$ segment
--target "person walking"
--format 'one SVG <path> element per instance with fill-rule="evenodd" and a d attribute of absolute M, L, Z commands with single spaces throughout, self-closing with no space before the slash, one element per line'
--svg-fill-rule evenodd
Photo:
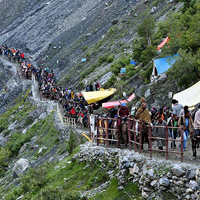
<path fill-rule="evenodd" d="M 178 104 L 180 103 L 175 99 L 172 100 L 173 108 L 172 106 L 173 112 L 173 114 L 176 114 L 179 118 L 180 116 L 181 110 L 184 108 L 182 104 Z"/>
<path fill-rule="evenodd" d="M 178 124 L 179 127 L 183 126 L 184 131 L 183 135 L 184 133 L 183 138 L 183 149 L 186 150 L 186 145 L 190 132 L 192 132 L 193 122 L 191 115 L 190 117 L 190 112 L 187 110 L 184 115 L 185 116 L 181 116 L 179 119 Z M 181 147 L 181 144 L 178 146 Z"/>
<path fill-rule="evenodd" d="M 156 127 L 154 133 L 156 138 L 157 137 L 162 138 L 166 138 L 166 123 L 163 119 L 162 115 L 159 115 L 157 118 L 156 126 L 159 126 L 157 127 Z M 163 150 L 163 146 L 166 146 L 166 142 L 165 140 L 157 139 L 157 143 L 159 150 Z"/>
<path fill-rule="evenodd" d="M 196 134 L 197 144 L 197 148 L 199 148 L 199 144 L 200 138 L 199 139 L 200 135 L 200 106 L 199 104 L 199 109 L 195 114 L 194 122 L 194 126 Z"/>

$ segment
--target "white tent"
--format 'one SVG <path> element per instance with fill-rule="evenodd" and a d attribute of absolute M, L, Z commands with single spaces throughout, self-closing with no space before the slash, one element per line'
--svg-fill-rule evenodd
<path fill-rule="evenodd" d="M 198 82 L 192 86 L 185 90 L 174 95 L 173 99 L 179 100 L 177 101 L 184 106 L 186 105 L 190 108 L 194 108 L 196 104 L 198 104 L 200 101 L 200 81 Z"/>

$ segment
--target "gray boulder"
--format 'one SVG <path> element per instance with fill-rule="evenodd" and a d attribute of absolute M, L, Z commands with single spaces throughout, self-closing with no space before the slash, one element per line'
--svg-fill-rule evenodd
<path fill-rule="evenodd" d="M 158 180 L 157 182 L 157 180 L 153 180 L 150 184 L 152 187 L 156 187 L 157 185 Z"/>
<path fill-rule="evenodd" d="M 177 165 L 178 166 L 173 167 L 173 169 L 172 170 L 174 175 L 178 177 L 184 176 L 185 174 L 185 172 L 182 167 L 181 167 Z"/>
<path fill-rule="evenodd" d="M 192 180 L 190 180 L 189 184 L 189 188 L 190 188 L 194 191 L 196 191 L 198 188 L 198 183 L 196 181 Z"/>
<path fill-rule="evenodd" d="M 13 175 L 19 177 L 21 175 L 28 169 L 29 165 L 29 161 L 27 159 L 21 158 L 15 163 L 15 164 L 13 168 Z"/>
<path fill-rule="evenodd" d="M 187 170 L 186 176 L 189 180 L 194 179 L 195 179 L 196 171 L 196 169 L 190 169 L 192 170 Z"/>
<path fill-rule="evenodd" d="M 170 183 L 170 182 L 167 177 L 162 177 L 164 178 L 160 178 L 159 183 L 160 185 L 165 187 L 169 187 Z"/>
<path fill-rule="evenodd" d="M 149 178 L 150 180 L 154 180 L 155 176 L 153 169 L 149 169 L 151 170 L 148 170 L 146 175 L 148 179 Z"/>
<path fill-rule="evenodd" d="M 146 99 L 148 97 L 151 95 L 151 92 L 149 88 L 148 91 L 147 89 L 144 95 Z"/>

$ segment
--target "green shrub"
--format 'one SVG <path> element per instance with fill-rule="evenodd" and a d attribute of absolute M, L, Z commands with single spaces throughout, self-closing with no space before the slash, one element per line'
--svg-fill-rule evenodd
<path fill-rule="evenodd" d="M 37 198 L 37 199 L 48 200 L 74 200 L 81 199 L 81 198 L 78 193 L 73 194 L 71 191 L 70 193 L 65 191 L 64 188 L 53 188 L 50 187 L 43 189 L 39 194 Z"/>
<path fill-rule="evenodd" d="M 0 117 L 0 133 L 6 129 L 8 128 L 8 122 L 6 118 L 4 117 Z"/>
<path fill-rule="evenodd" d="M 92 54 L 88 51 L 86 54 L 86 58 L 88 58 L 89 59 L 91 55 Z"/>
<path fill-rule="evenodd" d="M 111 55 L 107 57 L 106 62 L 109 63 L 113 62 L 114 58 L 114 55 Z"/>
<path fill-rule="evenodd" d="M 130 61 L 130 57 L 122 57 L 120 58 L 114 62 L 111 66 L 111 70 L 117 77 L 120 72 L 120 69 L 127 66 L 128 64 L 129 66 Z"/>
<path fill-rule="evenodd" d="M 10 134 L 10 130 L 6 129 L 8 130 L 4 130 L 3 133 L 4 137 L 5 137 Z"/>
<path fill-rule="evenodd" d="M 88 74 L 88 70 L 87 69 L 83 71 L 82 71 L 80 75 L 81 75 L 81 80 L 83 80 Z"/>
<path fill-rule="evenodd" d="M 21 183 L 22 181 L 21 188 L 24 193 L 26 193 L 30 191 L 33 193 L 37 193 L 46 183 L 47 182 L 46 177 L 46 175 L 48 171 L 48 166 L 44 166 L 46 167 L 35 168 L 37 169 L 31 169 L 31 167 L 26 175 L 21 177 Z"/>
<path fill-rule="evenodd" d="M 111 79 L 107 79 L 109 80 L 104 84 L 104 87 L 110 87 L 115 85 L 113 84 L 115 84 L 117 79 L 115 75 L 113 75 L 109 78 Z"/>
<path fill-rule="evenodd" d="M 109 56 L 108 53 L 105 53 L 105 54 L 99 57 L 98 60 L 98 65 L 99 67 L 102 63 L 106 62 Z"/>
<path fill-rule="evenodd" d="M 87 45 L 82 47 L 82 51 L 84 51 L 89 48 L 88 47 Z"/>
<path fill-rule="evenodd" d="M 30 141 L 32 137 L 32 135 L 28 133 L 27 134 L 17 133 L 13 133 L 9 138 L 9 140 L 6 145 L 6 148 L 10 150 L 11 152 L 11 154 L 12 156 L 17 155 L 20 149 L 23 145 L 24 144 Z"/>
<path fill-rule="evenodd" d="M 136 68 L 132 65 L 129 65 L 126 67 L 127 71 L 126 69 L 126 74 L 125 79 L 127 79 L 128 77 L 128 79 L 134 76 L 137 72 L 141 70 L 141 68 L 134 69 Z"/>
<path fill-rule="evenodd" d="M 144 80 L 142 81 L 146 84 L 148 84 L 150 81 L 151 76 L 153 68 L 153 64 L 149 66 L 148 69 L 140 73 L 140 78 Z"/>
<path fill-rule="evenodd" d="M 69 139 L 67 143 L 67 150 L 69 153 L 70 155 L 77 146 L 78 144 L 78 139 L 76 134 L 72 131 L 70 133 Z"/>
<path fill-rule="evenodd" d="M 0 177 L 2 176 L 5 171 L 5 169 L 3 168 L 8 167 L 8 163 L 10 158 L 11 153 L 8 149 L 1 147 L 0 152 Z"/>

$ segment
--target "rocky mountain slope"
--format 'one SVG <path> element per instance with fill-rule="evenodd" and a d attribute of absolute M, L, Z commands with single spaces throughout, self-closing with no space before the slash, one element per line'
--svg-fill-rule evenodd
<path fill-rule="evenodd" d="M 37 86 L 34 81 L 25 80 L 20 74 L 19 65 L 10 63 L 5 59 L 0 58 L 0 199 L 11 200 L 20 200 L 30 199 L 37 200 L 96 199 L 124 199 L 141 199 L 145 198 L 156 199 L 199 199 L 199 193 L 200 175 L 198 166 L 194 167 L 187 165 L 175 166 L 168 162 L 164 162 L 160 154 L 160 160 L 151 160 L 127 150 L 111 149 L 107 150 L 92 144 L 86 143 L 85 138 L 80 135 L 80 131 L 65 126 L 60 119 L 57 104 L 51 101 L 43 101 L 39 98 Z M 160 0 L 135 0 L 131 1 L 125 0 L 41 0 L 0 0 L 0 43 L 22 49 L 29 57 L 34 65 L 53 68 L 59 85 L 66 87 L 72 87 L 76 90 L 83 90 L 86 84 L 98 80 L 105 88 L 116 87 L 117 91 L 113 99 L 116 100 L 123 97 L 121 92 L 125 91 L 128 95 L 135 92 L 137 96 L 136 100 L 131 103 L 136 103 L 140 97 L 145 96 L 149 106 L 155 105 L 158 107 L 170 104 L 169 92 L 176 93 L 179 89 L 175 80 L 163 79 L 150 83 L 149 79 L 152 69 L 152 62 L 140 62 L 137 67 L 130 67 L 129 63 L 132 58 L 134 41 L 138 41 L 138 34 L 137 27 L 144 19 L 146 14 L 153 17 L 156 25 L 160 22 L 165 20 L 168 13 L 177 13 L 184 5 L 178 1 Z M 123 65 L 128 66 L 126 78 L 118 76 L 119 70 Z M 165 35 L 164 33 L 154 43 L 155 48 Z M 81 62 L 81 58 L 86 58 L 86 62 Z M 159 28 L 155 26 L 154 33 Z M 80 146 L 81 142 L 86 144 Z"/>
<path fill-rule="evenodd" d="M 111 65 L 120 57 L 132 54 L 132 44 L 137 35 L 136 31 L 137 25 L 141 23 L 145 11 L 149 12 L 153 7 L 156 11 L 152 14 L 157 22 L 164 20 L 168 11 L 175 11 L 179 10 L 181 4 L 171 1 L 160 1 L 156 0 L 148 1 L 132 1 L 122 0 L 118 1 L 108 0 L 96 0 L 78 1 L 51 0 L 49 1 L 19 1 L 11 6 L 12 1 L 6 2 L 1 2 L 4 13 L 16 12 L 15 18 L 11 14 L 7 16 L 0 34 L 0 41 L 24 50 L 26 54 L 30 55 L 34 64 L 43 67 L 48 66 L 54 69 L 58 77 L 58 82 L 63 86 L 72 87 L 82 91 L 86 82 L 91 82 L 98 79 L 102 85 L 112 77 Z M 123 90 L 130 94 L 138 88 L 137 94 L 144 95 L 145 88 L 142 93 L 140 86 L 143 85 L 143 81 L 140 77 L 138 72 L 138 76 L 126 81 L 132 84 L 125 84 L 119 81 L 120 85 L 124 84 Z M 170 89 L 166 87 L 167 91 L 164 97 L 167 97 L 167 93 L 173 91 L 177 91 L 177 87 Z M 20 12 L 19 8 L 21 3 L 26 9 Z M 118 92 L 116 98 L 121 98 L 122 93 Z M 87 61 L 83 63 L 80 60 L 85 57 Z M 151 104 L 156 102 L 151 99 Z M 147 85 L 146 90 L 149 88 Z"/>

